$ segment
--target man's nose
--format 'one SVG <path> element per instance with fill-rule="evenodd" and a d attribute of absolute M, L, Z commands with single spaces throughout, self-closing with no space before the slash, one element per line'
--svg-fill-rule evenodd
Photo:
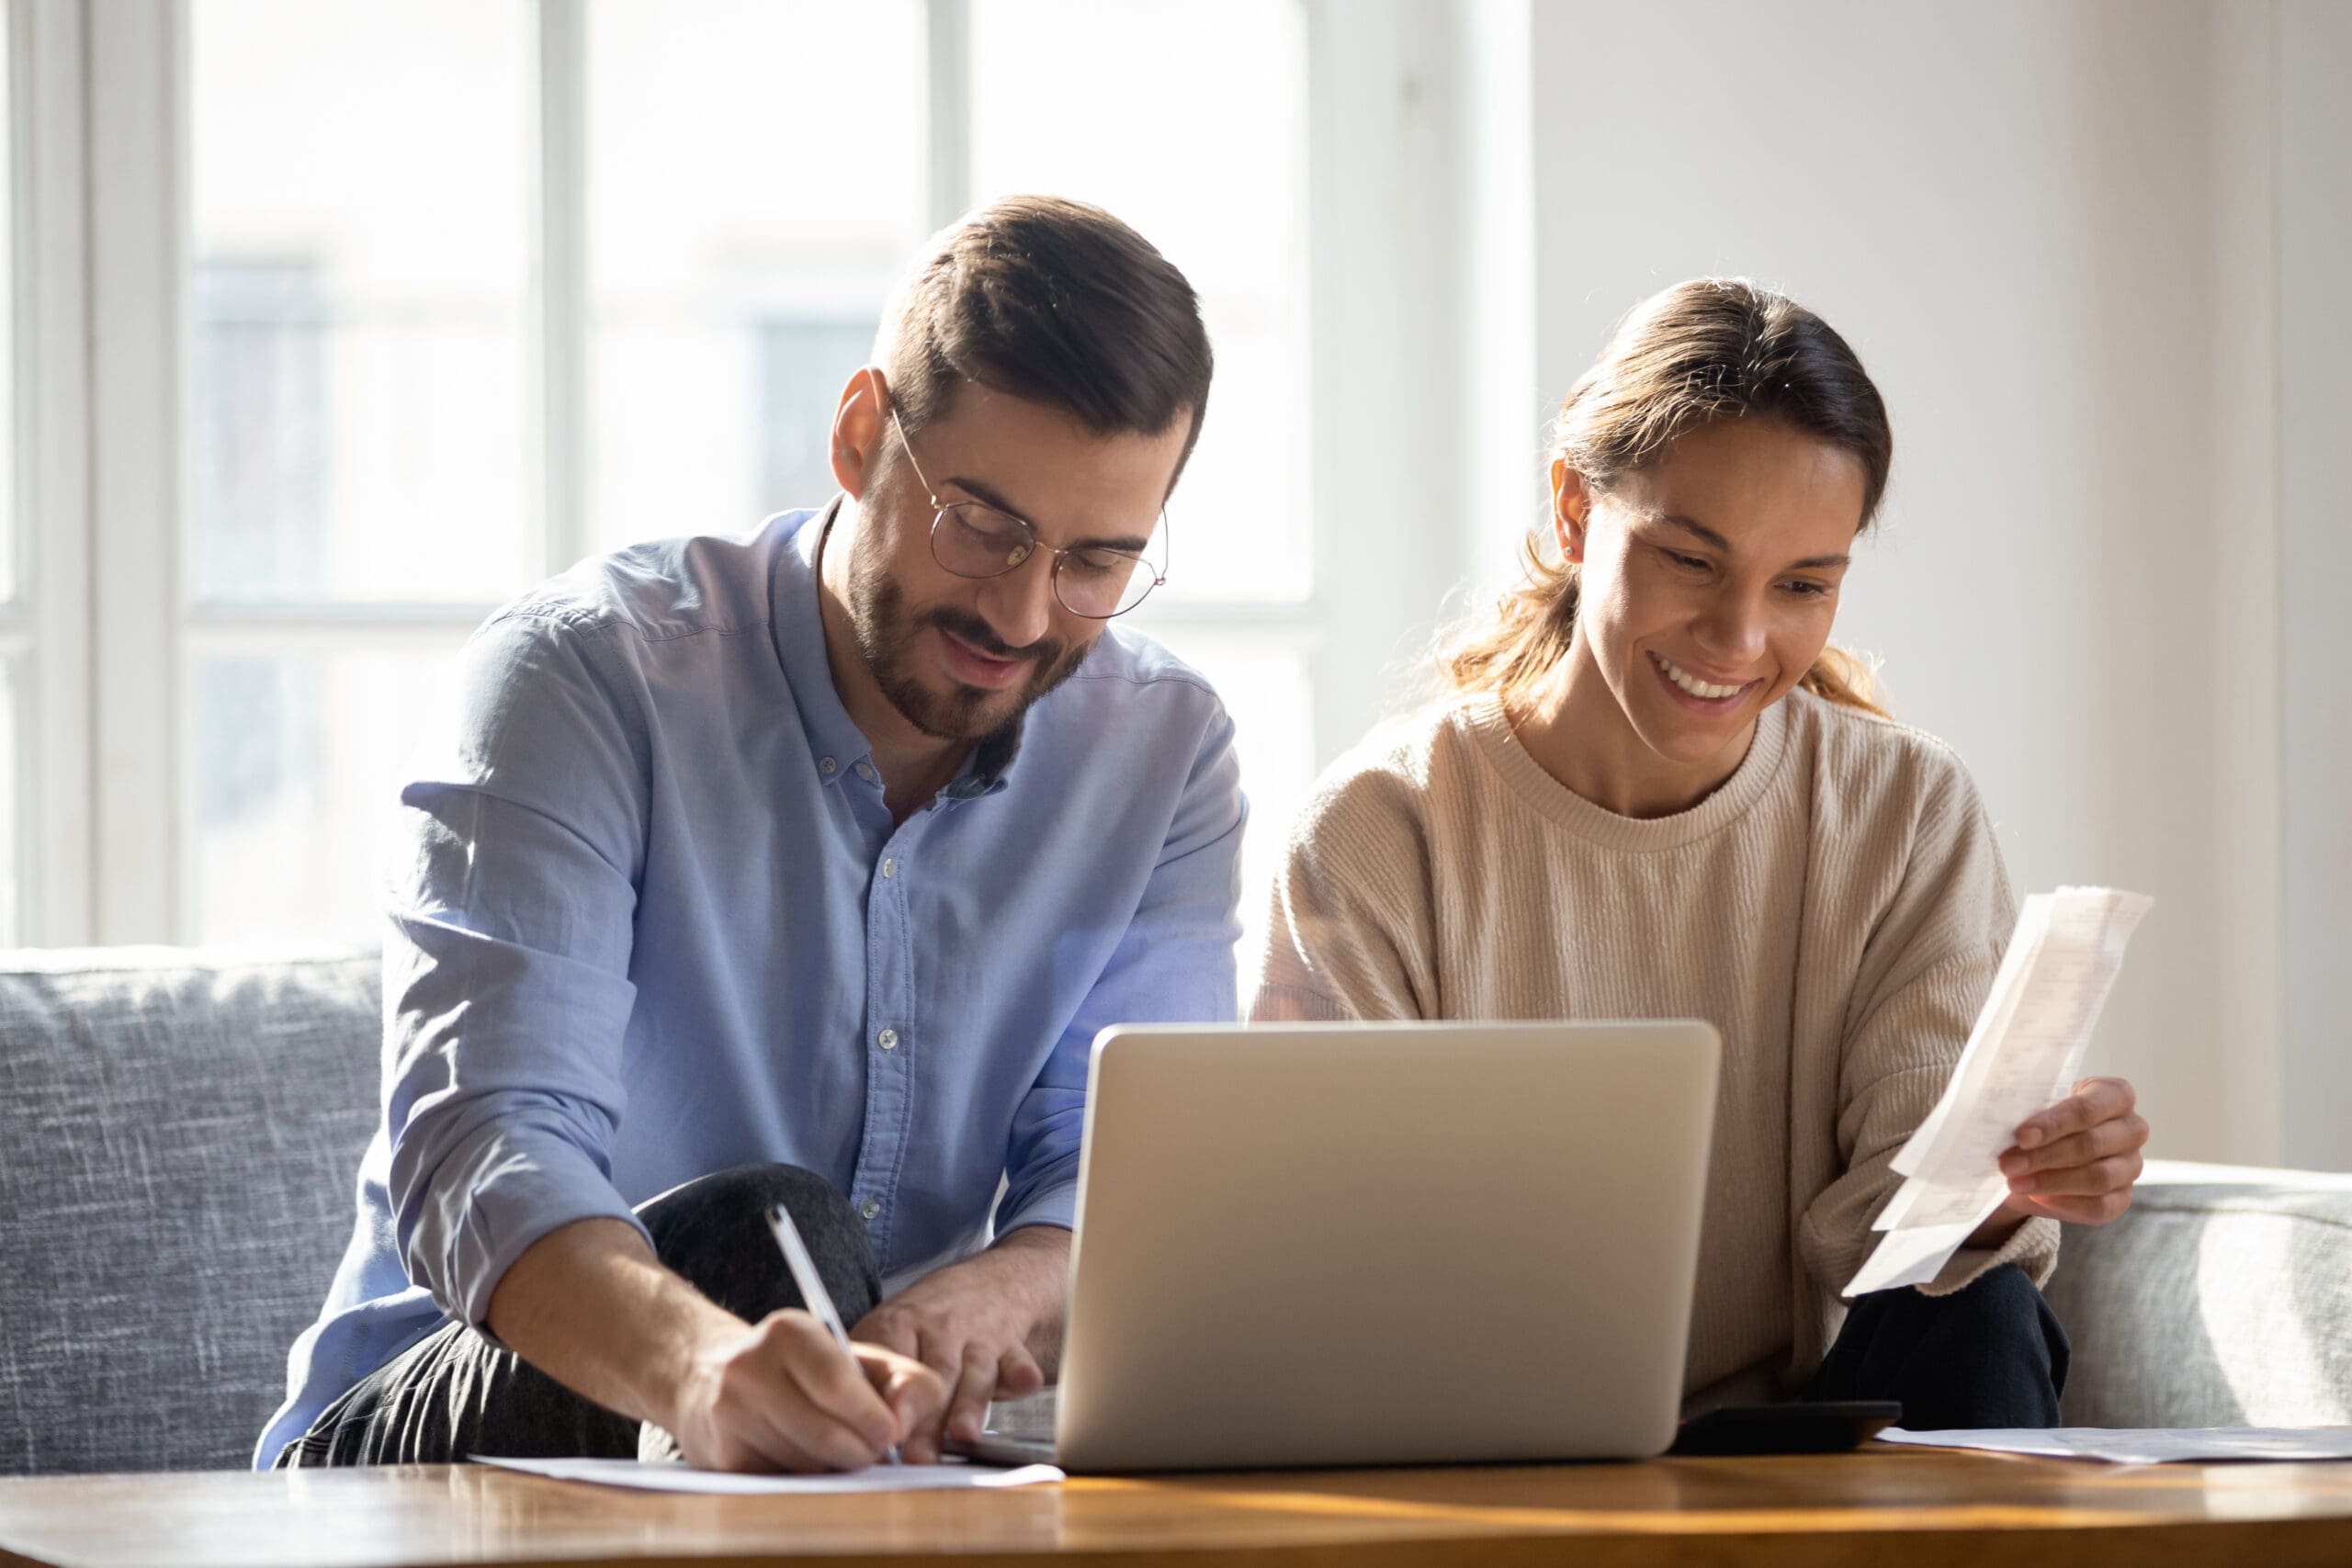
<path fill-rule="evenodd" d="M 1053 574 L 1057 558 L 1041 547 L 1012 570 L 987 580 L 980 608 L 994 633 L 1006 644 L 1016 649 L 1025 648 L 1048 635 L 1055 607 Z"/>

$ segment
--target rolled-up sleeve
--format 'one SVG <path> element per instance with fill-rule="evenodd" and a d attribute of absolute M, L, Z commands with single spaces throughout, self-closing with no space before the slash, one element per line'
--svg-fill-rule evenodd
<path fill-rule="evenodd" d="M 1029 1224 L 1073 1227 L 1087 1081 L 1093 1039 L 1104 1027 L 1131 1022 L 1231 1022 L 1237 1014 L 1235 944 L 1238 938 L 1239 858 L 1247 813 L 1233 742 L 1234 727 L 1220 708 L 1193 760 L 1173 820 L 1132 920 L 1016 1111 L 1008 1145 L 1005 1190 L 994 1226 L 999 1235 Z"/>
<path fill-rule="evenodd" d="M 539 1236 L 581 1218 L 636 1219 L 610 1179 L 609 1143 L 626 1111 L 619 1060 L 636 991 L 628 976 L 647 794 L 641 708 L 615 635 L 593 620 L 509 612 L 475 635 L 461 661 L 454 732 L 401 793 L 389 894 L 385 987 L 385 1095 L 390 1160 L 388 1190 L 400 1255 L 408 1272 L 450 1316 L 485 1331 L 490 1298 L 510 1264 Z"/>

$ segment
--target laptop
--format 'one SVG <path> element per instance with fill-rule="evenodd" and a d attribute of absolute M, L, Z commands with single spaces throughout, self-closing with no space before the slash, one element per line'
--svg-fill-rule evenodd
<path fill-rule="evenodd" d="M 1677 1429 L 1716 1087 L 1720 1042 L 1703 1021 L 1114 1026 L 1095 1042 L 1083 1132 L 1069 1305 L 1057 1390 L 997 1408 L 974 1456 L 1009 1464 L 1045 1461 L 1076 1472 L 1651 1457 L 1668 1449 Z"/>

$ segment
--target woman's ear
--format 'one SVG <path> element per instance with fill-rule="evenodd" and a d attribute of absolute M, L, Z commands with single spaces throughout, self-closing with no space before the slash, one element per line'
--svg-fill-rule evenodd
<path fill-rule="evenodd" d="M 1561 457 L 1554 459 L 1550 473 L 1553 508 L 1553 525 L 1563 560 L 1571 563 L 1582 562 L 1590 505 L 1590 491 L 1582 475 Z"/>
<path fill-rule="evenodd" d="M 876 367 L 865 366 L 853 374 L 840 397 L 830 435 L 831 471 L 837 483 L 852 501 L 860 500 L 872 477 L 887 419 L 888 389 L 884 373 Z"/>

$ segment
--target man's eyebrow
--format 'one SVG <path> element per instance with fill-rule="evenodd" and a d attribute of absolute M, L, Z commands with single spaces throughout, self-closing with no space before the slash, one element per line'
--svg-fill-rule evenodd
<path fill-rule="evenodd" d="M 1678 527 L 1726 554 L 1736 553 L 1730 541 L 1719 532 L 1686 516 L 1663 513 L 1652 514 L 1657 521 Z M 1815 570 L 1850 565 L 1850 554 L 1839 553 L 1806 558 L 1792 563 L 1783 570 Z"/>
<path fill-rule="evenodd" d="M 1029 514 L 986 483 L 963 477 L 951 475 L 943 479 L 944 484 L 959 489 L 989 506 L 1021 520 L 1035 532 L 1036 528 Z M 1148 536 L 1122 536 L 1084 538 L 1061 547 L 1068 549 L 1111 548 L 1141 555 L 1148 546 Z"/>

